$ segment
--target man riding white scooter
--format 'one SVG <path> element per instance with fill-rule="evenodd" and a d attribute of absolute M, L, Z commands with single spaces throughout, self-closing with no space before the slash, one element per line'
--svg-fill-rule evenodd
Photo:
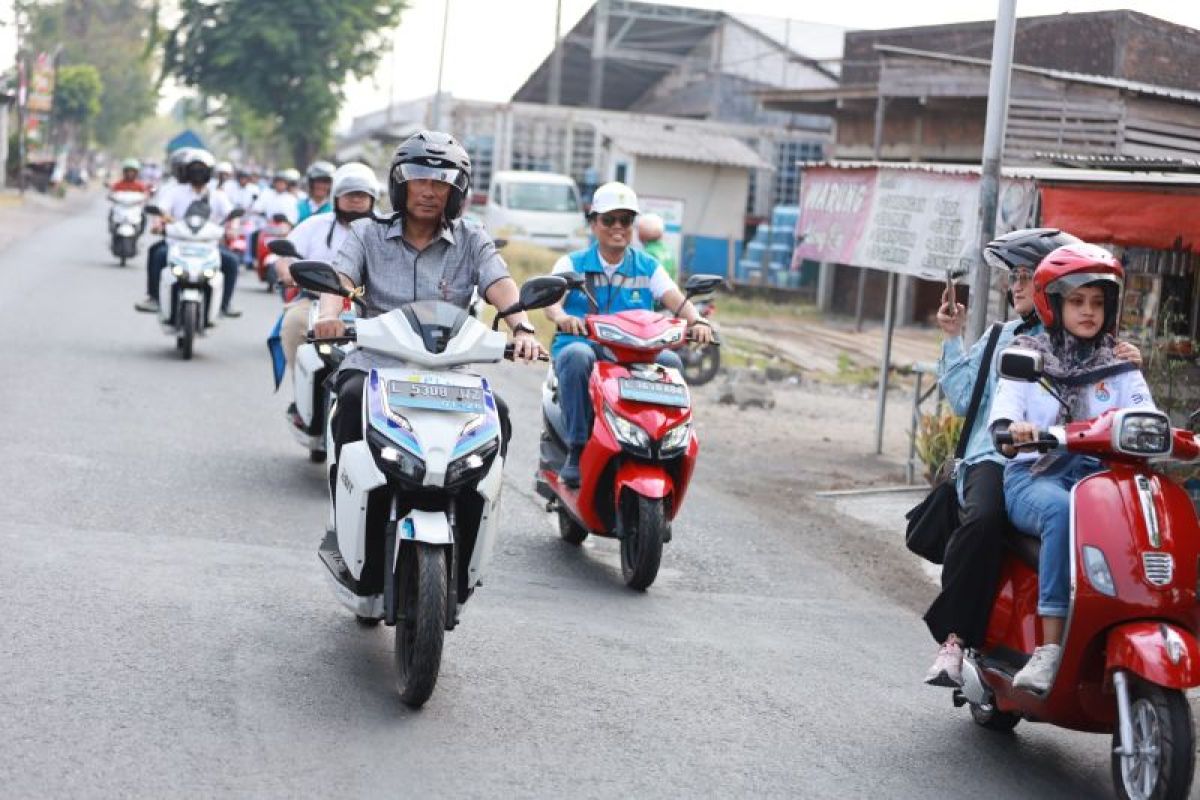
<path fill-rule="evenodd" d="M 586 278 L 588 287 L 599 303 L 599 313 L 613 313 L 635 309 L 653 310 L 656 300 L 671 309 L 679 309 L 695 341 L 706 344 L 712 341 L 712 328 L 688 301 L 661 265 L 650 255 L 630 247 L 634 222 L 639 212 L 637 195 L 624 183 L 610 182 L 597 188 L 588 217 L 595 243 L 591 247 L 563 256 L 554 266 L 554 273 L 578 272 Z M 590 311 L 590 301 L 580 288 L 573 288 L 563 301 L 546 309 L 546 316 L 558 329 L 552 348 L 569 451 L 558 477 L 569 487 L 578 488 L 580 481 L 580 458 L 591 433 L 591 407 L 588 397 L 588 382 L 598 357 L 604 357 L 587 339 L 584 318 Z M 664 349 L 657 361 L 664 366 L 681 369 L 681 360 L 675 352 Z"/>
<path fill-rule="evenodd" d="M 460 218 L 469 197 L 471 164 L 466 150 L 450 134 L 422 130 L 399 145 L 389 169 L 388 188 L 394 215 L 384 219 L 371 218 L 354 221 L 342 247 L 332 265 L 347 288 L 362 287 L 365 317 L 374 317 L 414 301 L 441 300 L 467 309 L 476 290 L 498 310 L 519 304 L 519 292 L 493 242 L 483 229 Z M 380 356 L 359 348 L 346 356 L 337 378 L 338 408 L 333 425 L 336 457 L 343 445 L 362 438 L 362 388 L 370 368 L 390 365 Z M 513 357 L 526 362 L 544 353 L 523 310 L 504 318 L 513 333 Z M 346 328 L 341 318 L 343 299 L 335 294 L 321 295 L 319 319 L 314 327 L 315 338 L 344 337 Z M 510 429 L 507 410 L 497 397 L 504 448 Z"/>
<path fill-rule="evenodd" d="M 169 222 L 183 217 L 195 201 L 202 200 L 208 204 L 210 221 L 223 225 L 234 208 L 222 190 L 210 188 L 214 165 L 212 154 L 200 149 L 191 149 L 188 154 L 182 173 L 184 180 L 178 184 L 164 187 L 156 198 L 156 205 L 164 214 L 164 221 Z M 164 239 L 149 247 L 147 259 L 147 296 L 134 306 L 138 311 L 155 313 L 159 311 L 158 291 L 160 275 L 167 262 L 167 245 Z M 222 247 L 220 255 L 224 286 L 220 312 L 223 317 L 239 317 L 242 313 L 232 308 L 231 301 L 237 277 L 237 260 L 232 253 Z"/>
<path fill-rule="evenodd" d="M 301 258 L 332 262 L 342 247 L 354 221 L 371 216 L 381 188 L 373 171 L 362 163 L 347 163 L 333 171 L 332 192 L 335 210 L 308 217 L 289 233 L 287 238 L 294 246 Z M 281 326 L 281 337 L 285 357 L 289 364 L 294 363 L 296 351 L 304 339 L 307 331 L 312 300 L 310 296 L 302 296 L 290 304 L 284 314 Z M 294 286 L 289 269 L 293 258 L 272 256 L 278 280 L 285 286 Z"/>

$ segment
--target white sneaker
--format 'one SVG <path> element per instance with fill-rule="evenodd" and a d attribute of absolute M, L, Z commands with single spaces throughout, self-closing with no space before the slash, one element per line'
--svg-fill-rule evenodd
<path fill-rule="evenodd" d="M 1047 644 L 1035 648 L 1034 652 L 1027 663 L 1015 676 L 1013 680 L 1013 687 L 1039 693 L 1046 693 L 1052 685 L 1061 659 L 1061 646 L 1057 644 Z"/>
<path fill-rule="evenodd" d="M 947 641 L 939 650 L 937 657 L 925 676 L 925 684 L 953 688 L 963 686 L 962 673 L 963 654 L 960 644 L 956 641 Z"/>

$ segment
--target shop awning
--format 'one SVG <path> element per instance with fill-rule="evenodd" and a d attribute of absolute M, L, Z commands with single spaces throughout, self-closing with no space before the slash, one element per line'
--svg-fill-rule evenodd
<path fill-rule="evenodd" d="M 1111 189 L 1096 187 L 1042 185 L 1041 224 L 1067 231 L 1087 241 L 1159 249 L 1186 249 L 1200 253 L 1200 192 L 1176 189 Z"/>

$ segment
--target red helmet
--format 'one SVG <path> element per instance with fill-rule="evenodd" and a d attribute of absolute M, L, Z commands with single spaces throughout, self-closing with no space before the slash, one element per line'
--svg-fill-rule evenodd
<path fill-rule="evenodd" d="M 1105 321 L 1102 332 L 1115 333 L 1119 298 L 1123 283 L 1124 271 L 1118 259 L 1106 250 L 1098 246 L 1081 242 L 1062 246 L 1048 254 L 1037 267 L 1034 274 L 1034 307 L 1047 330 L 1058 330 L 1062 325 L 1061 312 L 1063 299 L 1074 290 L 1085 285 L 1099 283 L 1105 291 Z"/>

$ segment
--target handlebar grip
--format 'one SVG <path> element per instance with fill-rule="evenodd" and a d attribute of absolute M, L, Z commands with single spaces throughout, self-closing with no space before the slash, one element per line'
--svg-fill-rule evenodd
<path fill-rule="evenodd" d="M 998 431 L 994 433 L 993 439 L 996 446 L 1005 446 L 1013 444 L 1013 437 L 1011 433 L 1007 431 Z"/>
<path fill-rule="evenodd" d="M 347 336 L 335 337 L 322 337 L 306 336 L 306 341 L 315 344 L 341 344 L 356 341 L 356 334 L 352 331 L 348 331 Z"/>
<path fill-rule="evenodd" d="M 514 344 L 511 342 L 505 345 L 504 358 L 511 361 L 514 360 Z M 550 359 L 549 355 L 542 353 L 537 356 L 536 360 L 542 362 L 549 362 Z"/>

